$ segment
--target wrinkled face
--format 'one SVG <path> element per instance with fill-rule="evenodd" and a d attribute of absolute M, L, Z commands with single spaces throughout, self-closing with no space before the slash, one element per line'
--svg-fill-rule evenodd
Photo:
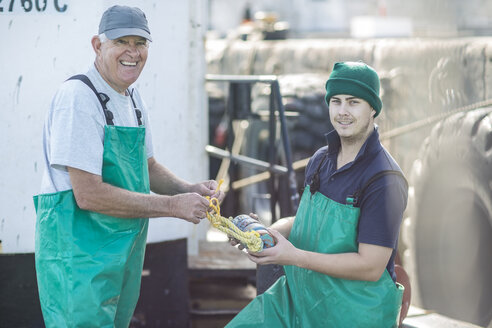
<path fill-rule="evenodd" d="M 99 37 L 95 36 L 92 40 L 92 44 L 96 54 L 96 66 L 99 72 L 107 83 L 118 92 L 123 94 L 128 87 L 137 80 L 146 62 L 148 54 L 148 42 L 145 38 L 137 36 L 127 36 L 112 40 L 108 40 L 102 43 Z"/>
<path fill-rule="evenodd" d="M 335 95 L 330 98 L 329 105 L 329 109 L 330 119 L 333 126 L 338 133 L 341 139 L 354 142 L 361 141 L 365 141 L 374 128 L 374 119 L 375 111 L 366 100 L 349 95 Z"/>

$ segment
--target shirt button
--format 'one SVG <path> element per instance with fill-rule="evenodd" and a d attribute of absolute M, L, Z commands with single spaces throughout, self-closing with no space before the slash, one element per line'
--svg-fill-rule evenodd
<path fill-rule="evenodd" d="M 331 181 L 334 181 L 334 178 L 332 176 Z"/>

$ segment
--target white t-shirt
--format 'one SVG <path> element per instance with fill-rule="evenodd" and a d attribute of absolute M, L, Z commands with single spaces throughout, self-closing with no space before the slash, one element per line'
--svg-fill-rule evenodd
<path fill-rule="evenodd" d="M 79 80 L 68 80 L 61 85 L 53 99 L 44 125 L 43 142 L 45 165 L 40 194 L 51 193 L 72 189 L 67 167 L 72 167 L 102 176 L 103 149 L 104 145 L 104 128 L 106 121 L 103 109 L 95 94 L 86 84 Z M 107 103 L 108 110 L 112 112 L 114 117 L 113 121 L 115 126 L 125 126 L 134 127 L 138 126 L 136 114 L 130 97 L 118 93 L 107 84 L 93 65 L 86 74 L 98 92 L 104 93 L 111 99 Z M 130 86 L 129 90 L 133 90 L 133 98 L 137 107 L 142 113 L 142 123 L 146 129 L 145 141 L 148 159 L 153 156 L 152 140 L 146 107 L 137 90 Z"/>

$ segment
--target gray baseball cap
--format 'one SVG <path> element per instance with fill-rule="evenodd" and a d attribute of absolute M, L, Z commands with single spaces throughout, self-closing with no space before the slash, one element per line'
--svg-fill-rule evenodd
<path fill-rule="evenodd" d="M 146 17 L 143 11 L 136 7 L 132 7 L 116 5 L 107 9 L 102 16 L 99 27 L 99 34 L 104 33 L 109 39 L 113 40 L 125 36 L 129 36 L 131 35 L 144 37 L 151 42 L 152 40 Z"/>

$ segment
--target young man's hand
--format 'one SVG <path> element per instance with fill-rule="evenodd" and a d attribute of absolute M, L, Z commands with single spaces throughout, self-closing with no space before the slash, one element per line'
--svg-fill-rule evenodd
<path fill-rule="evenodd" d="M 277 231 L 272 229 L 268 229 L 267 232 L 273 237 L 275 244 L 273 247 L 264 249 L 260 252 L 252 252 L 248 251 L 248 256 L 250 260 L 258 264 L 264 265 L 265 264 L 293 265 L 295 265 L 297 256 L 299 256 L 300 251 L 289 242 L 282 234 Z"/>

